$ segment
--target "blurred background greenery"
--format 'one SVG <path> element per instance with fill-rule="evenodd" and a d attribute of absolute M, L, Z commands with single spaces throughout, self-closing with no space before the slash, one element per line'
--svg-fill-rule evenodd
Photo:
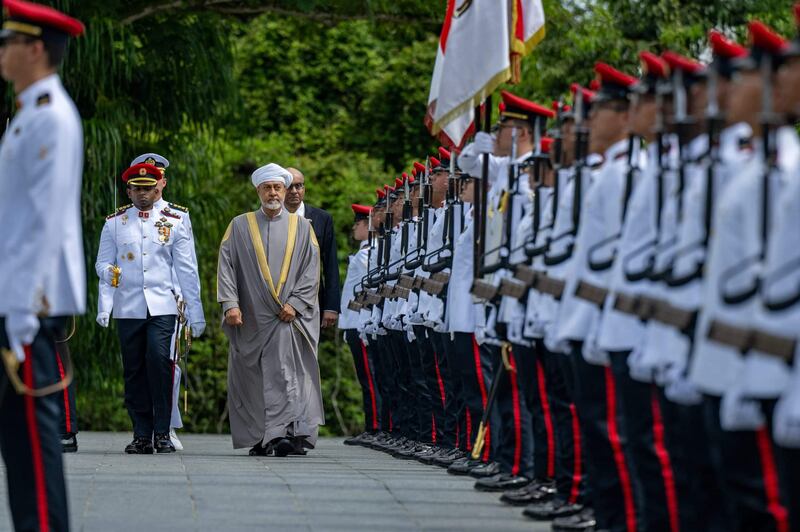
<path fill-rule="evenodd" d="M 435 150 L 436 145 L 423 126 L 430 77 L 447 0 L 180 0 L 161 2 L 142 0 L 57 0 L 46 2 L 84 20 L 88 33 L 71 45 L 62 76 L 84 119 L 86 154 L 83 197 L 84 228 L 90 289 L 88 314 L 80 318 L 71 347 L 77 370 L 78 414 L 83 430 L 130 430 L 124 407 L 120 357 L 114 328 L 102 329 L 94 323 L 97 294 L 94 260 L 104 217 L 114 209 L 114 182 L 135 155 L 155 150 L 171 160 L 165 198 L 191 208 L 208 326 L 206 336 L 194 342 L 189 361 L 189 410 L 184 415 L 185 431 L 227 432 L 226 384 L 227 346 L 220 329 L 215 286 L 217 245 L 230 218 L 258 205 L 248 176 L 256 166 L 270 161 L 299 168 L 306 174 L 307 202 L 330 211 L 335 220 L 342 275 L 350 252 L 351 202 L 371 202 L 374 190 Z M 638 51 L 672 49 L 704 58 L 706 32 L 714 26 L 742 41 L 746 21 L 759 17 L 787 35 L 794 33 L 789 0 L 544 0 L 547 19 L 547 38 L 523 63 L 523 80 L 513 91 L 544 103 L 565 94 L 571 81 L 589 83 L 595 60 L 604 60 L 636 75 Z M 361 431 L 360 393 L 349 352 L 338 334 L 326 330 L 319 350 L 328 435 Z M 11 91 L 7 86 L 0 116 L 4 121 L 13 112 Z"/>

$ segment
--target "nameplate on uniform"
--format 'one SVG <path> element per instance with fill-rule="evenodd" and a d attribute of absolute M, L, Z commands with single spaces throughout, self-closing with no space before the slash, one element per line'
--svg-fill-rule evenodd
<path fill-rule="evenodd" d="M 421 289 L 426 292 L 432 295 L 439 295 L 443 292 L 445 285 L 444 283 L 436 281 L 430 278 L 424 278 Z"/>
<path fill-rule="evenodd" d="M 450 277 L 450 273 L 446 272 L 435 272 L 430 278 L 434 281 L 445 284 L 449 282 Z"/>
<path fill-rule="evenodd" d="M 488 301 L 491 301 L 498 294 L 498 287 L 493 284 L 493 283 L 479 279 L 475 279 L 471 289 L 471 294 L 477 298 Z"/>
<path fill-rule="evenodd" d="M 562 298 L 565 285 L 563 280 L 553 278 L 543 274 L 537 276 L 535 284 L 536 290 L 549 295 L 558 300 Z"/>
<path fill-rule="evenodd" d="M 348 303 L 348 309 L 352 311 L 358 312 L 362 309 L 362 305 L 357 302 L 353 300 Z"/>
<path fill-rule="evenodd" d="M 518 265 L 515 270 L 514 277 L 526 285 L 526 287 L 530 287 L 534 285 L 536 279 L 539 272 L 530 267 L 526 265 Z"/>
<path fill-rule="evenodd" d="M 636 308 L 636 314 L 641 320 L 645 321 L 650 320 L 654 316 L 657 306 L 660 304 L 660 300 L 646 296 L 639 296 Z"/>
<path fill-rule="evenodd" d="M 525 284 L 518 280 L 513 278 L 504 278 L 500 280 L 499 293 L 504 296 L 508 296 L 520 300 L 527 294 L 528 288 Z"/>
<path fill-rule="evenodd" d="M 623 293 L 617 293 L 615 297 L 614 309 L 620 312 L 638 317 L 637 309 L 638 303 L 638 298 L 635 296 L 630 296 Z"/>
<path fill-rule="evenodd" d="M 575 295 L 579 298 L 594 304 L 600 307 L 602 307 L 608 294 L 608 290 L 584 281 L 579 281 L 576 290 Z"/>
<path fill-rule="evenodd" d="M 734 348 L 743 353 L 749 350 L 752 344 L 753 336 L 753 331 L 750 329 L 732 325 L 716 320 L 712 320 L 708 333 L 708 338 L 718 343 Z"/>
<path fill-rule="evenodd" d="M 793 360 L 797 344 L 797 339 L 765 332 L 760 330 L 753 331 L 752 342 L 752 348 L 764 353 L 781 359 L 790 364 Z"/>
<path fill-rule="evenodd" d="M 392 297 L 400 298 L 406 300 L 407 300 L 411 292 L 412 291 L 408 288 L 397 285 L 394 288 Z"/>
<path fill-rule="evenodd" d="M 665 301 L 659 301 L 656 307 L 652 318 L 660 322 L 673 327 L 683 332 L 688 332 L 692 325 L 695 319 L 696 311 L 690 311 L 678 308 Z"/>

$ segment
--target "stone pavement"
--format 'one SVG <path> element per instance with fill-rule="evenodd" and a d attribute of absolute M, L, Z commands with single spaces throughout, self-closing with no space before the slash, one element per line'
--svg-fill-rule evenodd
<path fill-rule="evenodd" d="M 382 532 L 400 530 L 549 531 L 549 524 L 532 522 L 521 516 L 521 509 L 501 505 L 498 494 L 475 492 L 472 479 L 450 476 L 442 469 L 412 461 L 401 461 L 371 449 L 343 446 L 340 439 L 323 439 L 306 457 L 249 457 L 246 450 L 232 451 L 229 436 L 207 435 L 181 435 L 186 451 L 172 455 L 128 456 L 121 452 L 132 436 L 124 433 L 80 433 L 78 454 L 66 455 L 72 526 L 74 531 L 159 531 L 320 530 L 376 530 Z M 11 530 L 6 500 L 6 482 L 0 482 L 0 530 Z"/>

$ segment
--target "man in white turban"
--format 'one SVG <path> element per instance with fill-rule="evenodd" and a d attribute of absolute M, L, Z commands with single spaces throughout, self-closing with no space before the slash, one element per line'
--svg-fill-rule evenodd
<path fill-rule="evenodd" d="M 224 314 L 223 329 L 230 342 L 228 370 L 228 398 L 231 430 L 234 448 L 250 447 L 250 454 L 255 456 L 301 454 L 315 445 L 319 427 L 324 421 L 317 353 L 320 321 L 318 316 L 319 249 L 313 230 L 307 220 L 285 210 L 283 204 L 286 188 L 292 181 L 292 175 L 279 165 L 272 163 L 255 170 L 251 177 L 261 201 L 260 210 L 239 215 L 232 220 L 223 237 L 219 253 L 217 298 Z"/>

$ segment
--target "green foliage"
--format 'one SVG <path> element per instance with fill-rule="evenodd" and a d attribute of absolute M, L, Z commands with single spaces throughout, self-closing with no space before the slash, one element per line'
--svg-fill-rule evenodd
<path fill-rule="evenodd" d="M 226 432 L 227 345 L 219 327 L 220 314 L 215 299 L 216 252 L 221 235 L 232 217 L 258 205 L 248 175 L 258 165 L 271 161 L 300 168 L 307 176 L 307 201 L 333 213 L 342 272 L 350 249 L 351 203 L 371 203 L 374 189 L 433 152 L 436 145 L 422 125 L 445 0 L 189 0 L 175 3 L 140 0 L 55 0 L 50 2 L 85 21 L 88 34 L 72 44 L 62 75 L 84 118 L 86 161 L 83 188 L 84 236 L 90 288 L 88 314 L 78 320 L 78 333 L 71 343 L 77 369 L 79 417 L 84 429 L 127 429 L 130 423 L 124 410 L 119 349 L 114 328 L 102 329 L 93 322 L 97 296 L 94 260 L 103 220 L 114 206 L 114 181 L 136 154 L 155 150 L 171 159 L 165 198 L 191 207 L 208 328 L 205 337 L 195 341 L 189 358 L 189 409 L 184 419 L 187 431 Z M 595 60 L 603 60 L 636 74 L 639 50 L 669 48 L 696 55 L 703 53 L 706 30 L 715 26 L 742 39 L 745 21 L 760 17 L 787 35 L 794 32 L 789 10 L 793 0 L 658 0 L 650 2 L 621 0 L 544 0 L 547 17 L 547 37 L 523 64 L 523 80 L 513 91 L 544 103 L 566 92 L 570 82 L 589 82 Z M 361 430 L 360 393 L 350 353 L 335 332 L 324 331 L 319 354 L 329 434 Z M 121 190 L 116 203 L 128 203 Z"/>

